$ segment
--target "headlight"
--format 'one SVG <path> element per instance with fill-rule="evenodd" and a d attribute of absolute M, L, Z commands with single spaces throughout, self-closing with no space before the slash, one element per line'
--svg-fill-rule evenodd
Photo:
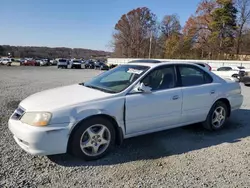
<path fill-rule="evenodd" d="M 52 116 L 52 114 L 48 112 L 27 112 L 22 116 L 21 121 L 21 122 L 25 123 L 29 125 L 36 126 L 47 126 Z"/>

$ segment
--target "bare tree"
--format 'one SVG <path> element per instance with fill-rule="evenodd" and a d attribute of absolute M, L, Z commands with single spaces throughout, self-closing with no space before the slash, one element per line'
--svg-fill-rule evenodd
<path fill-rule="evenodd" d="M 115 27 L 115 33 L 113 34 L 115 49 L 115 53 L 117 56 L 124 57 L 132 57 L 136 58 L 143 57 L 147 56 L 149 50 L 149 46 L 150 36 L 152 32 L 155 32 L 156 18 L 156 17 L 148 8 L 144 7 L 140 8 L 138 8 L 131 11 L 126 14 L 122 15 L 122 16 L 118 22 Z"/>
<path fill-rule="evenodd" d="M 179 33 L 181 29 L 180 20 L 179 22 L 179 17 L 175 14 L 171 15 L 166 15 L 163 19 L 161 23 L 161 30 L 163 34 L 167 37 L 171 36 L 170 35 Z"/>

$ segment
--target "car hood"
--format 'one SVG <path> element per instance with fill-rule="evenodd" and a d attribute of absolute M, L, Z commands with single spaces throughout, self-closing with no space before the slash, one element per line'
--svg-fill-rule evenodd
<path fill-rule="evenodd" d="M 47 90 L 34 94 L 28 97 L 21 102 L 20 105 L 23 108 L 27 111 L 54 111 L 52 110 L 63 108 L 67 106 L 75 105 L 80 103 L 84 103 L 101 99 L 106 98 L 112 96 L 112 94 L 103 92 L 95 89 L 88 88 L 82 85 L 76 84 L 74 85 L 66 86 Z"/>

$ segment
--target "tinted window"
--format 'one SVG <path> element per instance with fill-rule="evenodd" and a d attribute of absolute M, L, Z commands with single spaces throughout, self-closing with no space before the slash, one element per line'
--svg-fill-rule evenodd
<path fill-rule="evenodd" d="M 144 84 L 144 85 L 148 86 L 152 88 L 152 91 L 157 90 L 159 90 L 173 88 L 176 86 L 175 74 L 175 70 L 173 66 L 169 67 L 168 65 L 168 67 L 156 68 L 158 69 L 154 70 L 147 75 L 142 81 Z"/>
<path fill-rule="evenodd" d="M 186 66 L 182 65 L 184 66 L 179 66 L 179 69 L 181 78 L 182 86 L 192 86 L 205 84 L 210 83 L 213 81 L 210 75 L 206 73 L 206 72 L 202 70 L 197 67 L 190 66 Z"/>
<path fill-rule="evenodd" d="M 221 67 L 216 70 L 218 71 L 229 71 L 233 69 L 230 67 Z"/>
<path fill-rule="evenodd" d="M 205 65 L 200 63 L 195 63 L 200 66 L 205 67 Z"/>
<path fill-rule="evenodd" d="M 245 67 L 241 66 L 236 67 L 239 69 L 245 69 Z"/>

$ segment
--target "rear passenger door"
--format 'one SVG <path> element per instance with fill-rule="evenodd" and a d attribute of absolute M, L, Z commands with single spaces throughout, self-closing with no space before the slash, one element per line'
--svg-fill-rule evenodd
<path fill-rule="evenodd" d="M 179 78 L 182 89 L 183 97 L 182 111 L 181 120 L 182 123 L 193 123 L 200 122 L 205 120 L 210 109 L 216 97 L 216 89 L 218 85 L 214 83 L 212 77 L 207 73 L 203 70 L 197 66 L 193 65 L 178 65 Z"/>

